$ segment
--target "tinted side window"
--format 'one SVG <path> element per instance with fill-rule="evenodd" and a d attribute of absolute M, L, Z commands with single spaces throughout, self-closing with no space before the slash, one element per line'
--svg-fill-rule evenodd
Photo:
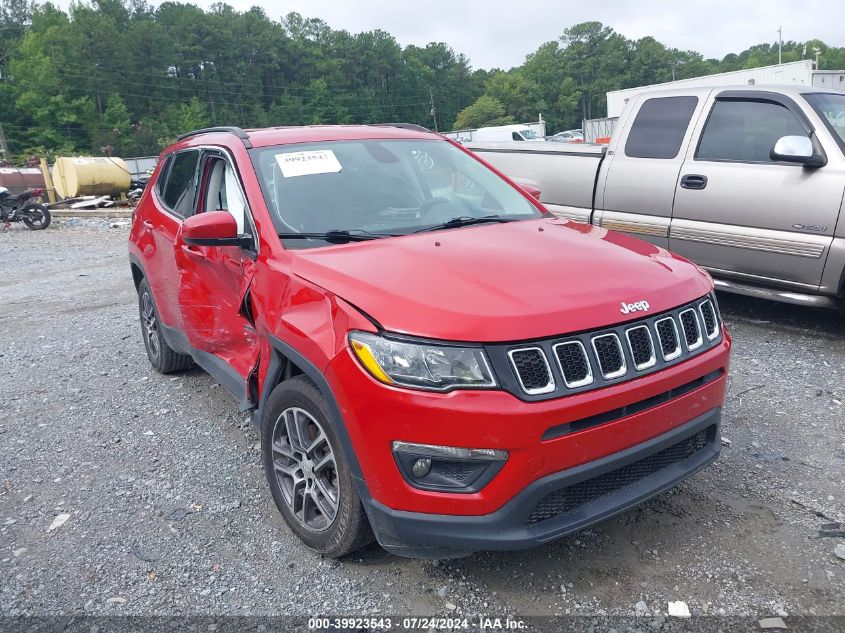
<path fill-rule="evenodd" d="M 174 212 L 184 217 L 188 217 L 193 214 L 196 191 L 196 171 L 199 155 L 199 151 L 185 151 L 174 155 L 171 159 L 171 163 L 162 198 L 165 204 Z"/>
<path fill-rule="evenodd" d="M 653 98 L 645 101 L 637 114 L 628 137 L 625 148 L 625 155 L 629 157 L 644 158 L 667 159 L 675 158 L 679 153 L 683 139 L 698 101 L 697 97 L 681 96 L 677 97 Z"/>
<path fill-rule="evenodd" d="M 172 155 L 168 155 L 164 160 L 159 173 L 156 185 L 156 191 L 158 192 L 159 196 L 163 198 L 169 168 Z"/>
<path fill-rule="evenodd" d="M 698 160 L 723 160 L 753 162 L 771 162 L 770 153 L 778 139 L 787 135 L 807 136 L 804 130 L 794 115 L 785 107 L 777 103 L 765 101 L 717 100 L 706 123 L 696 155 Z"/>
<path fill-rule="evenodd" d="M 512 132 L 512 140 L 517 141 L 522 141 L 524 140 L 521 135 L 517 132 Z"/>

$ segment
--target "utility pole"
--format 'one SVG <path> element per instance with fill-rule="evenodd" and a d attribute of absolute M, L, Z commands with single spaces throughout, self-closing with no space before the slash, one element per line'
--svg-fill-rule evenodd
<path fill-rule="evenodd" d="M 0 124 L 0 156 L 2 156 L 2 160 L 9 160 L 9 153 L 6 138 L 3 129 L 2 124 Z"/>
<path fill-rule="evenodd" d="M 816 47 L 815 49 L 814 47 L 815 59 L 815 70 L 819 70 L 819 57 L 821 52 L 820 48 Z"/>
<path fill-rule="evenodd" d="M 438 126 L 435 107 L 433 97 L 433 91 L 430 85 L 429 89 L 430 97 L 430 102 L 431 108 L 430 113 L 433 119 L 434 127 L 434 131 L 437 132 L 438 130 Z"/>
<path fill-rule="evenodd" d="M 779 26 L 778 31 L 779 40 L 778 41 L 778 64 L 782 64 L 782 28 L 783 27 Z"/>

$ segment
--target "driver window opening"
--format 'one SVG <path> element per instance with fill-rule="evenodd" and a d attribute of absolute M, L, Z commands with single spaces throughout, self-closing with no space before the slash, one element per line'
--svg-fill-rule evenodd
<path fill-rule="evenodd" d="M 207 181 L 206 191 L 203 198 L 204 204 L 203 211 L 224 210 L 233 216 L 237 224 L 239 234 L 250 233 L 249 225 L 246 221 L 246 204 L 238 184 L 237 177 L 228 162 L 221 158 L 211 158 L 206 166 L 207 174 Z"/>

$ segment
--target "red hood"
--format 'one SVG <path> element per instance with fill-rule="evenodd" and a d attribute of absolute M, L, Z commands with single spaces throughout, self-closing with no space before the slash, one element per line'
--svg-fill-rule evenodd
<path fill-rule="evenodd" d="M 641 311 L 625 317 L 620 311 L 622 303 L 649 302 L 648 315 L 670 309 L 706 294 L 713 286 L 708 276 L 693 264 L 659 247 L 599 227 L 549 218 L 505 224 L 492 224 L 306 250 L 294 251 L 293 273 L 332 292 L 366 312 L 389 331 L 444 340 L 493 342 L 538 338 L 601 327 L 645 316 Z"/>

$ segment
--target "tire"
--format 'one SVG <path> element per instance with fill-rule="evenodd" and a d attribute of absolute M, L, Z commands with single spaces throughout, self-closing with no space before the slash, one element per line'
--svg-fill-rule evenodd
<path fill-rule="evenodd" d="M 265 471 L 274 501 L 286 523 L 307 547 L 327 557 L 337 558 L 368 545 L 374 538 L 362 503 L 358 494 L 325 398 L 310 378 L 299 375 L 276 385 L 265 406 L 262 422 L 262 453 Z"/>
<path fill-rule="evenodd" d="M 47 228 L 51 222 L 51 215 L 47 207 L 41 204 L 29 204 L 22 209 L 21 213 L 24 224 L 31 230 L 42 230 Z M 34 214 L 36 218 L 30 218 L 29 214 Z"/>
<path fill-rule="evenodd" d="M 192 366 L 194 362 L 190 355 L 181 354 L 172 349 L 168 344 L 159 325 L 160 321 L 147 280 L 143 278 L 138 288 L 139 311 L 142 336 L 149 360 L 154 369 L 163 374 L 167 374 L 184 370 Z"/>

